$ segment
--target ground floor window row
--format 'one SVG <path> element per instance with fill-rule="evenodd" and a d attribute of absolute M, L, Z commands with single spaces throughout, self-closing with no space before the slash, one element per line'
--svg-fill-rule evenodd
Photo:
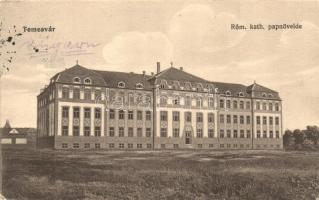
<path fill-rule="evenodd" d="M 219 133 L 219 137 L 222 138 L 251 138 L 251 131 L 249 130 L 239 130 L 239 132 L 238 134 L 238 130 L 229 130 L 231 129 L 226 130 L 226 132 L 225 134 L 225 130 L 221 129 Z M 267 135 L 267 131 L 265 130 L 264 129 L 262 136 L 260 130 L 257 130 L 256 135 L 256 137 L 257 139 L 262 137 L 263 138 L 275 138 L 279 139 L 280 137 L 279 131 L 276 131 L 274 136 L 274 132 L 273 131 L 269 131 L 269 135 Z"/>
<path fill-rule="evenodd" d="M 197 144 L 196 148 L 200 149 L 205 148 L 218 148 L 218 147 L 222 149 L 226 148 L 231 149 L 246 149 L 251 148 L 251 144 L 201 144 Z M 133 148 L 140 149 L 150 149 L 152 148 L 152 144 L 141 144 L 125 143 L 113 144 L 115 143 L 110 143 L 105 146 L 111 149 L 135 149 Z M 87 149 L 93 148 L 98 149 L 102 148 L 100 143 L 96 143 L 93 145 L 89 143 L 80 144 L 78 143 L 68 144 L 70 143 L 62 143 L 62 148 L 65 149 L 71 148 L 76 149 L 82 148 Z M 254 146 L 257 148 L 281 148 L 280 144 L 273 145 L 275 144 L 266 144 L 262 145 L 258 144 Z M 160 144 L 160 148 L 163 149 L 171 148 L 175 149 L 179 149 L 181 145 L 177 144 L 170 145 L 166 144 Z"/>

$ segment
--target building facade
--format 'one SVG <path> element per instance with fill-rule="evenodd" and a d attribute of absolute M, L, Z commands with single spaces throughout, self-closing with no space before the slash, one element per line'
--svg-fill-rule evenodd
<path fill-rule="evenodd" d="M 110 149 L 282 149 L 282 102 L 277 92 L 255 83 L 249 86 L 238 84 L 214 82 L 203 79 L 186 72 L 182 68 L 178 69 L 172 66 L 162 71 L 160 69 L 160 63 L 157 63 L 157 73 L 150 75 L 142 74 L 92 70 L 78 65 L 58 73 L 50 79 L 50 84 L 43 89 L 37 98 L 37 123 L 38 131 L 37 140 L 38 146 L 52 147 L 56 149 L 97 149 L 101 148 Z"/>

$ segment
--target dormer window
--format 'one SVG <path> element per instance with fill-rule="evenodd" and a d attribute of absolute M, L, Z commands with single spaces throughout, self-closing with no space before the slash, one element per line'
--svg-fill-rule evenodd
<path fill-rule="evenodd" d="M 262 97 L 267 97 L 266 93 L 262 93 Z"/>
<path fill-rule="evenodd" d="M 229 91 L 227 91 L 225 92 L 226 96 L 231 96 L 231 92 Z"/>
<path fill-rule="evenodd" d="M 90 78 L 86 78 L 84 81 L 85 84 L 91 84 L 91 79 Z"/>
<path fill-rule="evenodd" d="M 80 78 L 79 77 L 75 77 L 74 79 L 73 77 L 73 83 L 80 83 Z"/>
<path fill-rule="evenodd" d="M 125 83 L 123 82 L 119 82 L 118 85 L 119 88 L 125 88 Z"/>
<path fill-rule="evenodd" d="M 273 97 L 273 95 L 272 94 L 268 94 L 268 97 Z"/>
<path fill-rule="evenodd" d="M 143 84 L 141 83 L 137 83 L 136 85 L 136 89 L 143 89 Z"/>
<path fill-rule="evenodd" d="M 245 97 L 244 96 L 243 92 L 239 92 L 239 96 L 241 97 Z"/>

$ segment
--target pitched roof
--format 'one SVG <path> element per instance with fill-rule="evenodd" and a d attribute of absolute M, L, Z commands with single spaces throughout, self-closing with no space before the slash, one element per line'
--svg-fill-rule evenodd
<path fill-rule="evenodd" d="M 221 93 L 226 93 L 228 90 L 231 94 L 231 96 L 239 96 L 237 95 L 241 92 L 247 97 L 249 95 L 246 90 L 246 86 L 241 84 L 232 83 L 216 82 L 212 82 L 217 89 L 218 87 L 218 92 Z"/>
<path fill-rule="evenodd" d="M 152 89 L 150 82 L 147 80 L 152 77 L 147 75 L 141 74 L 137 74 L 132 72 L 128 73 L 124 72 L 104 71 L 96 70 L 91 70 L 94 71 L 96 73 L 101 75 L 105 82 L 108 87 L 114 87 L 112 88 L 118 87 L 118 83 L 122 81 L 123 82 L 125 83 L 125 88 L 134 89 L 136 89 L 136 84 L 140 83 L 143 84 L 144 89 L 148 90 Z"/>
<path fill-rule="evenodd" d="M 158 79 L 173 80 L 182 81 L 191 82 L 208 83 L 208 81 L 204 79 L 191 74 L 179 69 L 172 67 L 171 67 L 164 70 L 154 76 Z"/>
<path fill-rule="evenodd" d="M 252 91 L 265 92 L 278 93 L 275 91 L 270 89 L 256 83 L 253 84 L 247 87 L 247 91 L 250 92 Z"/>
<path fill-rule="evenodd" d="M 92 85 L 98 85 L 105 86 L 105 82 L 101 75 L 97 73 L 92 70 L 88 69 L 77 64 L 78 65 L 76 65 L 57 74 L 52 78 L 55 79 L 56 82 L 67 83 L 73 83 L 73 78 L 78 77 L 81 79 L 81 82 L 82 84 L 85 78 L 90 78 L 92 81 Z"/>

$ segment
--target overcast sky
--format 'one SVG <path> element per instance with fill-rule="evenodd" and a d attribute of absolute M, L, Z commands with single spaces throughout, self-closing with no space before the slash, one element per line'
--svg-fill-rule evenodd
<path fill-rule="evenodd" d="M 80 65 L 93 69 L 141 72 L 145 69 L 148 74 L 156 70 L 156 62 L 160 61 L 163 69 L 169 66 L 172 60 L 176 67 L 183 66 L 184 70 L 212 81 L 232 82 L 250 85 L 254 81 L 279 92 L 283 102 L 283 112 L 284 128 L 303 128 L 307 125 L 319 124 L 319 79 L 319 7 L 318 2 L 279 1 L 195 1 L 140 1 L 76 2 L 28 2 L 0 3 L 0 19 L 2 23 L 1 39 L 5 39 L 15 31 L 24 33 L 15 39 L 15 45 L 7 45 L 1 48 L 0 62 L 11 69 L 1 77 L 1 127 L 8 118 L 13 126 L 36 127 L 36 97 L 41 89 L 55 73 L 73 66 L 78 59 Z M 299 23 L 304 27 L 300 30 L 268 31 L 268 24 L 284 24 Z M 238 31 L 230 30 L 230 25 L 236 23 L 245 25 L 262 23 L 266 30 L 252 30 Z M 24 32 L 23 26 L 30 27 L 55 27 L 54 32 Z M 12 56 L 12 63 L 7 61 Z"/>

